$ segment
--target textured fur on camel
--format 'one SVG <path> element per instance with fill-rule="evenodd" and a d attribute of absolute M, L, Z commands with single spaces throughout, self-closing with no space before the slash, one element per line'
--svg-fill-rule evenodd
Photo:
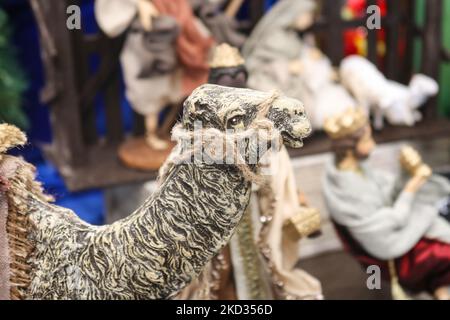
<path fill-rule="evenodd" d="M 251 182 L 247 180 L 237 166 L 230 164 L 184 163 L 174 165 L 169 168 L 156 191 L 130 216 L 111 225 L 95 226 L 83 222 L 71 210 L 50 204 L 39 184 L 34 181 L 34 168 L 20 159 L 4 156 L 1 161 L 16 161 L 18 165 L 14 175 L 3 183 L 9 204 L 7 234 L 9 239 L 11 255 L 11 298 L 26 299 L 151 299 L 172 297 L 196 277 L 207 263 L 229 241 L 249 202 Z M 233 117 L 239 114 L 239 130 L 246 130 L 258 116 L 258 107 L 270 98 L 269 94 L 249 90 L 206 85 L 195 90 L 185 103 L 182 124 L 184 129 L 192 130 L 194 122 L 201 121 L 205 126 L 224 131 L 237 122 Z M 272 102 L 266 116 L 279 131 L 285 143 L 295 146 L 311 131 L 300 102 L 282 96 Z M 3 152 L 13 145 L 24 143 L 24 136 L 14 128 L 0 126 L 0 141 Z"/>

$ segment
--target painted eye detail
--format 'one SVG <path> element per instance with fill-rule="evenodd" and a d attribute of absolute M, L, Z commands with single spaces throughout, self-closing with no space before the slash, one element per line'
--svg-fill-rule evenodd
<path fill-rule="evenodd" d="M 234 127 L 238 125 L 243 122 L 243 117 L 242 115 L 238 115 L 233 117 L 228 120 L 228 127 Z"/>
<path fill-rule="evenodd" d="M 305 112 L 300 110 L 296 110 L 295 113 L 296 115 L 302 117 L 306 116 Z"/>

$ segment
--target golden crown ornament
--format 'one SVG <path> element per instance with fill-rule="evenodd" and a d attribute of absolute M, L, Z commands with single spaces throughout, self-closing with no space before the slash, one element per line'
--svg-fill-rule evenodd
<path fill-rule="evenodd" d="M 325 121 L 324 128 L 325 132 L 333 139 L 339 139 L 353 133 L 367 125 L 368 119 L 364 111 L 360 108 L 355 109 L 349 108 L 344 112 L 335 116 L 329 118 Z"/>
<path fill-rule="evenodd" d="M 210 68 L 229 68 L 244 65 L 245 62 L 243 58 L 240 54 L 238 49 L 227 44 L 223 43 L 214 48 L 212 58 L 209 64 Z"/>

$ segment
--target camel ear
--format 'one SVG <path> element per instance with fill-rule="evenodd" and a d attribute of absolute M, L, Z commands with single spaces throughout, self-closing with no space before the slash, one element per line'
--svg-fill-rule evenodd
<path fill-rule="evenodd" d="M 195 118 L 196 108 L 194 101 L 193 103 L 189 98 L 184 101 L 183 108 L 182 124 L 184 128 L 188 128 L 189 126 L 194 124 L 193 123 Z"/>

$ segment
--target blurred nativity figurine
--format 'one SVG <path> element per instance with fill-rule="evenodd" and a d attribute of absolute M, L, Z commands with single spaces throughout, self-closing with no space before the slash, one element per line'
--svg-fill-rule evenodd
<path fill-rule="evenodd" d="M 245 41 L 245 37 L 238 33 L 232 17 L 227 17 L 219 11 L 219 3 L 210 1 L 180 0 L 95 0 L 95 15 L 100 28 L 108 37 L 116 37 L 126 34 L 126 38 L 120 57 L 126 88 L 126 95 L 134 111 L 145 117 L 146 138 L 130 138 L 119 147 L 119 157 L 126 166 L 144 170 L 155 170 L 160 167 L 172 149 L 173 145 L 160 129 L 160 113 L 166 106 L 172 106 L 173 113 L 175 119 L 181 108 L 182 101 L 197 87 L 207 81 L 209 69 L 208 64 L 208 56 L 216 38 L 240 45 Z M 193 13 L 199 13 L 199 18 Z"/>
<path fill-rule="evenodd" d="M 344 111 L 349 107 L 356 107 L 356 102 L 343 86 L 337 82 L 338 74 L 327 57 L 319 50 L 315 44 L 314 38 L 309 29 L 313 25 L 316 6 L 313 0 L 280 0 L 272 8 L 260 21 L 253 31 L 243 48 L 243 53 L 249 73 L 249 88 L 259 88 L 264 91 L 277 89 L 301 100 L 305 105 L 306 110 L 314 130 L 322 130 L 325 117 Z"/>
<path fill-rule="evenodd" d="M 427 291 L 438 299 L 450 299 L 450 223 L 440 212 L 438 203 L 447 202 L 450 192 L 450 183 L 446 178 L 433 174 L 429 166 L 424 164 L 419 154 L 410 147 L 404 147 L 400 153 L 400 162 L 402 169 L 397 176 L 378 170 L 365 161 L 370 155 L 375 146 L 369 121 L 363 110 L 359 109 L 355 110 L 349 109 L 344 113 L 328 119 L 325 124 L 325 129 L 332 141 L 334 160 L 327 165 L 323 185 L 323 191 L 330 214 L 345 248 L 350 251 L 363 266 L 376 265 L 380 266 L 383 276 L 397 282 L 411 293 Z"/>
<path fill-rule="evenodd" d="M 309 0 L 280 0 L 260 21 L 243 47 L 243 53 L 249 73 L 249 87 L 261 90 L 277 89 L 300 100 L 304 103 L 314 130 L 322 130 L 325 119 L 343 112 L 348 108 L 363 107 L 367 115 L 374 114 L 374 128 L 382 130 L 384 117 L 392 125 L 401 125 L 412 126 L 422 118 L 418 110 L 428 98 L 437 94 L 438 88 L 436 81 L 422 74 L 414 75 L 408 86 L 389 80 L 367 59 L 359 56 L 350 56 L 342 60 L 339 68 L 335 68 L 327 56 L 322 53 L 316 44 L 312 29 L 316 13 L 315 1 Z"/>
<path fill-rule="evenodd" d="M 179 299 L 287 299 L 323 299 L 320 282 L 304 271 L 295 267 L 299 257 L 299 239 L 316 236 L 320 231 L 320 216 L 318 210 L 307 206 L 303 196 L 298 193 L 293 170 L 287 150 L 283 145 L 278 152 L 269 152 L 262 162 L 268 171 L 266 184 L 259 186 L 254 184 L 250 203 L 235 234 L 227 247 L 211 261 L 198 278 L 179 295 Z M 237 48 L 223 44 L 215 48 L 210 65 L 209 83 L 235 87 L 246 87 L 247 72 L 244 61 Z"/>
<path fill-rule="evenodd" d="M 241 48 L 246 40 L 246 36 L 239 31 L 240 24 L 234 19 L 238 12 L 244 1 L 245 0 L 230 0 L 223 13 L 222 9 L 227 1 L 228 0 L 189 0 L 192 6 L 192 8 L 195 14 L 199 19 L 199 24 L 203 24 L 211 35 L 215 39 L 216 43 L 226 43 L 234 47 Z"/>

